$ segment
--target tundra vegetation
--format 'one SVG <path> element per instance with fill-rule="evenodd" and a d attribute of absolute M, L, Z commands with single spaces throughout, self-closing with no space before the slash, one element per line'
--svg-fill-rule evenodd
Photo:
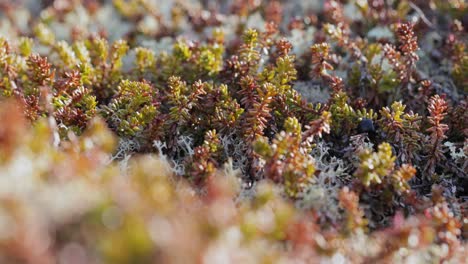
<path fill-rule="evenodd" d="M 468 254 L 468 3 L 462 0 L 338 0 L 296 1 L 226 0 L 222 1 L 94 0 L 0 1 L 0 263 L 34 263 L 314 263 L 466 263 Z"/>

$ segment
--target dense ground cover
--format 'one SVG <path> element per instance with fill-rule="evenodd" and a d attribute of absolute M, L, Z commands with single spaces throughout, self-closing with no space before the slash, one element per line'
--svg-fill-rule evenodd
<path fill-rule="evenodd" d="M 467 261 L 468 153 L 468 4 L 461 0 L 379 0 L 267 1 L 245 0 L 223 1 L 92 0 L 0 1 L 0 263 L 378 263 L 462 263 Z"/>

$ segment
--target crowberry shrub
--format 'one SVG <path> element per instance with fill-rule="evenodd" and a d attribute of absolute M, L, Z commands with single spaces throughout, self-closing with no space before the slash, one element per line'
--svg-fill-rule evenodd
<path fill-rule="evenodd" d="M 74 1 L 0 1 L 0 263 L 222 263 L 297 263 L 342 262 L 361 263 L 466 262 L 468 222 L 467 216 L 468 121 L 467 110 L 468 60 L 467 5 L 463 0 L 401 1 L 273 1 L 253 0 L 201 1 L 96 0 Z"/>

